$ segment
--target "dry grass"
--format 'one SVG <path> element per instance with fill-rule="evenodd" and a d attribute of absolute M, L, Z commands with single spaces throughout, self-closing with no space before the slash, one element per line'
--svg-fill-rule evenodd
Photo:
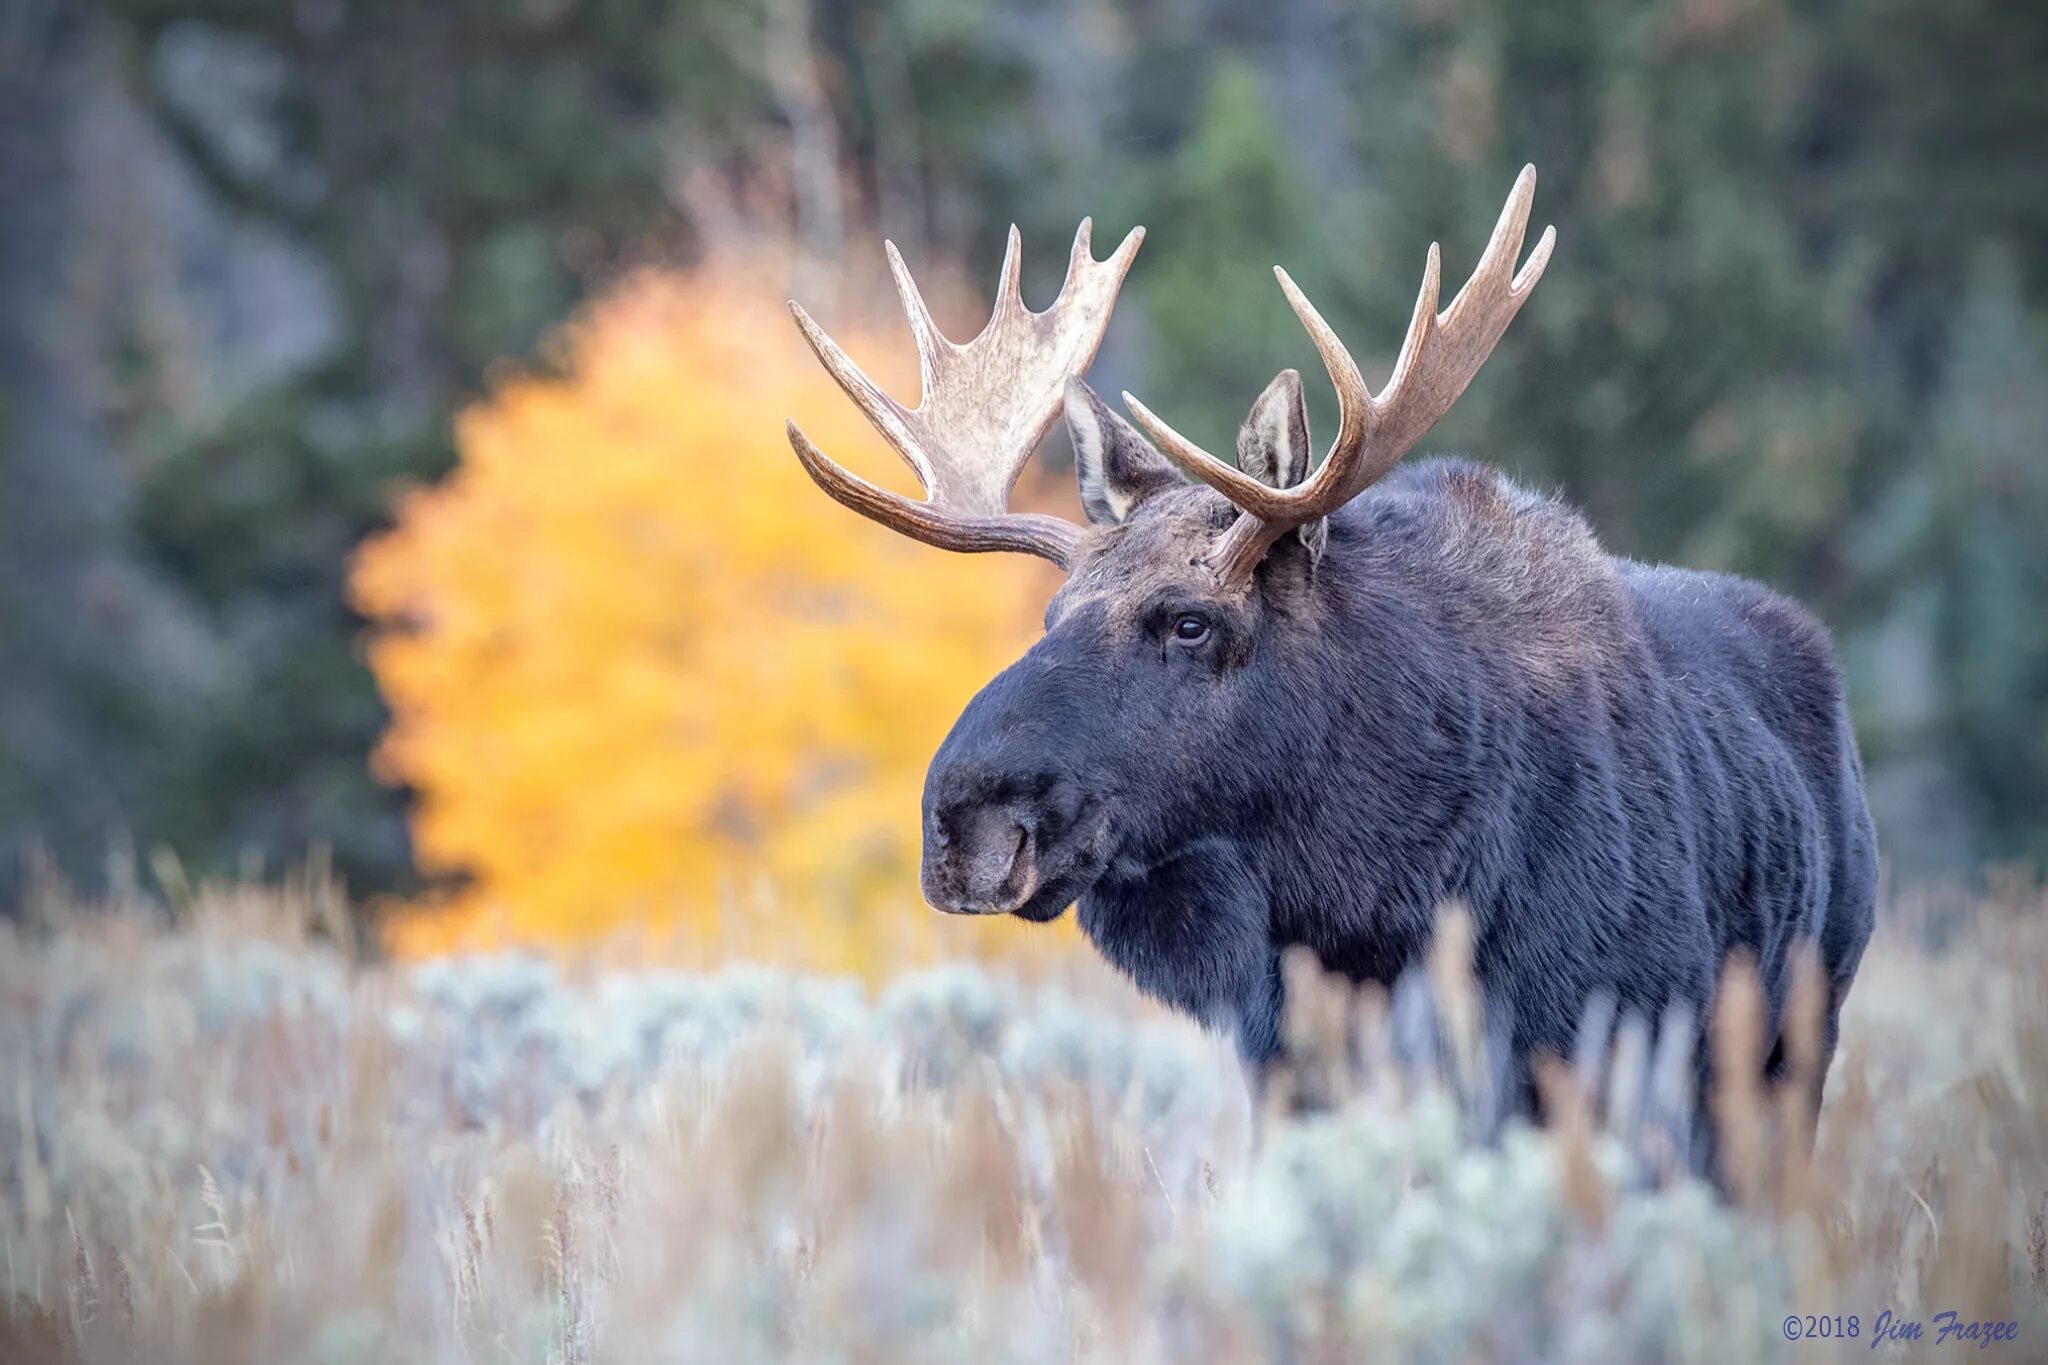
<path fill-rule="evenodd" d="M 710 975 L 561 969 L 521 959 L 459 959 L 402 969 L 354 964 L 307 934 L 337 907 L 317 880 L 284 893 L 227 889 L 185 895 L 174 917 L 140 903 L 86 912 L 49 897 L 28 924 L 0 925 L 0 1148 L 6 1176 L 0 1358 L 29 1361 L 1042 1361 L 1726 1361 L 1951 1355 L 1976 1343 L 1934 1345 L 1937 1312 L 2018 1324 L 1981 1359 L 2048 1359 L 2048 914 L 2039 894 L 2009 885 L 1975 902 L 1896 899 L 1860 978 L 1815 1145 L 1796 1097 L 1732 1082 L 1714 1095 L 1733 1201 L 1683 1176 L 1685 1057 L 1637 1021 L 1598 1021 L 1574 1066 L 1545 1070 L 1553 1131 L 1488 1133 L 1485 1040 L 1452 944 L 1422 995 L 1349 1001 L 1297 972 L 1293 1035 L 1312 1060 L 1274 1099 L 1255 1158 L 1234 1065 L 1220 1045 L 1150 1010 L 1085 961 L 1024 984 L 970 965 L 905 976 L 873 998 L 854 985 L 740 967 Z M 1854 1342 L 1785 1341 L 1790 1314 L 1859 1319 Z M 1922 1341 L 1866 1352 L 1883 1311 L 1924 1325 Z M 1731 1054 L 1754 1045 L 1752 1024 L 1725 1015 L 1712 1025 Z M 1315 1118 L 1285 1118 L 1291 1097 L 1327 1107 Z"/>

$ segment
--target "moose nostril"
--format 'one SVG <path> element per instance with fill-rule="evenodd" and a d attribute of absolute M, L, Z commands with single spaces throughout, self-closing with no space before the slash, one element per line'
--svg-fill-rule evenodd
<path fill-rule="evenodd" d="M 1034 834 L 1030 825 L 1019 823 L 1016 827 L 1016 836 L 1011 855 L 999 886 L 1012 903 L 1022 903 L 1036 893 L 1038 880 L 1034 844 Z"/>

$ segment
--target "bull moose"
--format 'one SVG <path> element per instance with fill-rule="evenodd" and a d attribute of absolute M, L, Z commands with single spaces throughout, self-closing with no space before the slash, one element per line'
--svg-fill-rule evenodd
<path fill-rule="evenodd" d="M 1353 981 L 1389 983 L 1427 951 L 1439 905 L 1467 905 L 1490 1034 L 1508 1044 L 1510 1103 L 1534 1107 L 1526 1059 L 1541 1049 L 1567 1055 L 1580 1017 L 1596 994 L 1654 1020 L 1672 1003 L 1707 1009 L 1724 959 L 1741 950 L 1757 964 L 1775 1056 L 1797 950 L 1815 948 L 1827 996 L 1817 1085 L 1833 1055 L 1839 1012 L 1873 924 L 1877 868 L 1860 764 L 1829 634 L 1799 606 L 1744 578 L 1632 562 L 1605 553 L 1578 512 L 1464 459 L 1395 465 L 1460 396 L 1540 279 L 1556 239 L 1548 228 L 1517 273 L 1536 177 L 1524 168 L 1471 279 L 1439 313 L 1440 251 L 1431 245 L 1413 318 L 1386 386 L 1374 396 L 1344 346 L 1283 269 L 1274 272 L 1336 386 L 1339 429 L 1321 465 L 1313 465 L 1300 376 L 1284 370 L 1252 404 L 1231 465 L 1200 449 L 1126 392 L 1124 402 L 1148 439 L 1082 382 L 1144 230 L 1098 263 L 1083 221 L 1059 298 L 1042 313 L 1020 300 L 1018 234 L 1012 227 L 991 321 L 964 346 L 939 333 L 893 244 L 887 253 L 920 356 L 921 405 L 908 410 L 881 391 L 794 301 L 790 309 L 820 361 L 921 480 L 929 498 L 914 502 L 852 475 L 787 426 L 802 467 L 836 501 L 913 539 L 951 551 L 1032 553 L 1066 570 L 1039 641 L 971 700 L 930 764 L 923 799 L 922 892 L 938 910 L 1051 921 L 1073 904 L 1092 943 L 1143 991 L 1233 1036 L 1254 1077 L 1279 1053 L 1283 950 L 1298 944 Z M 1089 525 L 1008 509 L 1011 486 L 1063 408 Z"/>

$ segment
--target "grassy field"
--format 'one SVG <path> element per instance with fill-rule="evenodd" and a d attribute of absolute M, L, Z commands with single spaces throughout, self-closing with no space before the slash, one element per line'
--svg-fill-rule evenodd
<path fill-rule="evenodd" d="M 1624 1029 L 1607 1086 L 1550 1076 L 1560 1127 L 1474 1143 L 1458 1068 L 1428 1082 L 1387 1063 L 1402 1011 L 1306 988 L 1290 1025 L 1313 1063 L 1294 1086 L 1335 1096 L 1335 1110 L 1300 1119 L 1267 1113 L 1257 1147 L 1234 1063 L 1220 1044 L 1154 1011 L 1084 955 L 1018 976 L 969 964 L 907 974 L 880 990 L 746 966 L 695 975 L 503 957 L 366 965 L 324 946 L 340 905 L 315 883 L 86 908 L 45 896 L 24 923 L 0 925 L 0 1139 L 5 1178 L 0 1357 L 10 1361 L 1221 1361 L 1737 1361 L 1916 1358 L 2047 1359 L 2048 903 L 2013 888 L 1973 900 L 1894 896 L 1857 984 L 1816 1147 L 1808 1157 L 1773 1099 L 1733 1085 L 1714 1094 L 1738 1198 L 1726 1201 L 1660 1161 L 1659 1061 L 1640 1032 Z M 1463 1057 L 1454 962 L 1438 976 L 1448 1057 Z M 2010 1338 L 1940 1337 L 1944 1310 Z M 1922 1333 L 1870 1351 L 1885 1315 Z"/>

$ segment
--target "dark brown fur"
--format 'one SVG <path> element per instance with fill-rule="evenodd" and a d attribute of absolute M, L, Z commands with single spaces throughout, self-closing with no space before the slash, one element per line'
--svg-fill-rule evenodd
<path fill-rule="evenodd" d="M 971 702 L 932 763 L 925 794 L 925 894 L 942 907 L 1050 920 L 1077 901 L 1083 929 L 1143 990 L 1225 1030 L 1256 1068 L 1278 1052 L 1282 950 L 1300 944 L 1352 980 L 1390 983 L 1426 954 L 1440 905 L 1466 904 L 1503 1092 L 1531 1105 L 1528 1059 L 1539 1050 L 1568 1055 L 1587 1002 L 1602 996 L 1653 1021 L 1674 1005 L 1703 1014 L 1724 961 L 1739 950 L 1757 962 L 1775 1041 L 1798 945 L 1815 944 L 1830 987 L 1822 1069 L 1873 918 L 1876 854 L 1841 682 L 1825 630 L 1798 606 L 1742 579 L 1638 564 L 1605 555 L 1578 513 L 1469 462 L 1425 461 L 1401 467 L 1331 518 L 1280 540 L 1247 590 L 1220 582 L 1204 554 L 1236 512 L 1213 491 L 1175 482 L 1157 452 L 1086 393 L 1076 439 L 1084 491 L 1123 512 L 1085 537 L 1039 643 Z M 1306 449 L 1275 452 L 1276 478 L 1302 478 Z M 1306 445 L 1289 422 L 1254 420 L 1247 428 Z"/>

